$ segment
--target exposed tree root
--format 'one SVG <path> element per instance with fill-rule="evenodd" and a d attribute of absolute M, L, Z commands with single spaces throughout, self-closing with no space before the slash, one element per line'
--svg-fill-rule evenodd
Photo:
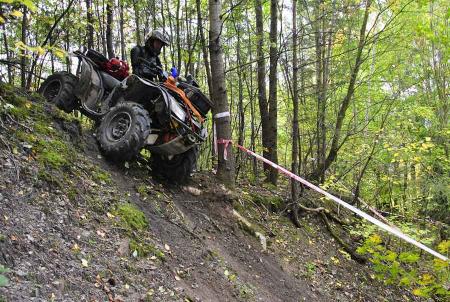
<path fill-rule="evenodd" d="M 235 210 L 233 208 L 232 212 L 233 216 L 237 219 L 238 223 L 239 226 L 246 232 L 258 239 L 259 239 L 263 249 L 265 252 L 267 249 L 267 240 L 265 235 L 264 235 L 259 231 L 245 218 L 241 215 Z"/>
<path fill-rule="evenodd" d="M 355 261 L 357 261 L 361 263 L 365 263 L 367 259 L 357 254 L 354 249 L 341 238 L 334 230 L 329 221 L 331 219 L 337 222 L 342 225 L 346 224 L 336 217 L 329 212 L 329 211 L 322 207 L 312 208 L 306 207 L 300 204 L 297 204 L 297 208 L 304 211 L 314 213 L 320 215 L 326 226 L 328 231 L 333 237 Z M 299 227 L 301 226 L 298 217 L 298 213 L 293 213 L 292 218 L 293 224 Z"/>
<path fill-rule="evenodd" d="M 324 214 L 324 212 L 320 212 L 322 218 L 326 225 L 328 230 L 333 237 L 334 238 L 339 242 L 346 252 L 350 254 L 352 258 L 353 259 L 361 263 L 366 263 L 367 259 L 359 255 L 355 252 L 353 248 L 352 248 L 345 242 L 336 234 L 328 220 L 327 215 Z"/>

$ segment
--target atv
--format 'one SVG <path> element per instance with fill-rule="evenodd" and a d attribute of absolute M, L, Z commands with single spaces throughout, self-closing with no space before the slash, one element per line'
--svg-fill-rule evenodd
<path fill-rule="evenodd" d="M 141 58 L 142 62 L 149 65 L 158 77 L 159 81 L 153 81 L 133 74 L 128 75 L 126 63 L 122 61 L 113 62 L 94 50 L 84 48 L 71 54 L 78 59 L 76 75 L 66 72 L 57 72 L 49 76 L 40 86 L 39 91 L 47 100 L 68 113 L 78 110 L 96 123 L 96 138 L 105 157 L 115 162 L 128 161 L 139 155 L 143 148 L 151 152 L 151 170 L 175 183 L 182 183 L 187 180 L 195 168 L 198 156 L 198 146 L 206 140 L 207 132 L 205 125 L 206 117 L 212 106 L 211 102 L 201 91 L 193 78 L 188 76 L 188 80 L 172 76 Z"/>

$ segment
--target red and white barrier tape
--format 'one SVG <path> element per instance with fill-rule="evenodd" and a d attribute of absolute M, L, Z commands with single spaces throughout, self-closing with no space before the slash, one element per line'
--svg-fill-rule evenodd
<path fill-rule="evenodd" d="M 345 202 L 339 198 L 331 194 L 284 168 L 272 162 L 250 150 L 247 149 L 241 145 L 235 144 L 238 149 L 269 165 L 280 172 L 329 198 L 330 199 L 346 208 L 363 218 L 376 225 L 382 229 L 400 238 L 442 260 L 446 261 L 450 260 L 447 257 L 435 251 L 421 243 L 408 236 L 397 229 L 390 226 L 371 216 L 357 208 Z M 216 140 L 215 138 L 215 144 L 224 144 L 224 158 L 226 161 L 227 151 L 228 144 L 234 144 L 231 140 L 222 139 Z M 217 151 L 217 146 L 215 150 Z"/>

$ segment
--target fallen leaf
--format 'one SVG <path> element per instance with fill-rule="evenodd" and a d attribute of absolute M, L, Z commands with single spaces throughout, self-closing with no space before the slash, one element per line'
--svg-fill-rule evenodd
<path fill-rule="evenodd" d="M 88 261 L 87 260 L 83 258 L 84 259 L 81 259 L 82 266 L 84 267 L 88 267 Z"/>
<path fill-rule="evenodd" d="M 331 260 L 332 260 L 334 264 L 339 264 L 340 263 L 339 259 L 333 256 L 332 258 L 331 256 Z"/>
<path fill-rule="evenodd" d="M 75 252 L 79 252 L 80 250 L 80 248 L 77 243 L 75 243 L 72 248 L 73 251 Z"/>

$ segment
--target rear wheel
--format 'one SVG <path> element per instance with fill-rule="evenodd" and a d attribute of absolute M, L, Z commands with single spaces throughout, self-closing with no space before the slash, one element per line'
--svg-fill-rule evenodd
<path fill-rule="evenodd" d="M 68 113 L 72 112 L 78 105 L 78 101 L 74 93 L 74 88 L 78 79 L 73 75 L 67 72 L 56 72 L 48 77 L 42 84 L 39 89 L 38 92 L 46 98 L 50 102 L 57 106 L 60 109 Z"/>
<path fill-rule="evenodd" d="M 152 171 L 161 176 L 174 183 L 185 183 L 189 178 L 196 166 L 198 154 L 198 149 L 196 146 L 181 154 L 175 155 L 171 157 L 164 155 L 153 153 L 151 159 L 151 163 Z"/>
<path fill-rule="evenodd" d="M 113 107 L 103 118 L 100 123 L 97 133 L 97 139 L 104 154 L 108 158 L 114 161 L 126 161 L 131 159 L 139 153 L 144 144 L 146 139 L 150 132 L 150 128 L 151 120 L 146 110 L 140 104 L 129 102 L 120 103 Z"/>

